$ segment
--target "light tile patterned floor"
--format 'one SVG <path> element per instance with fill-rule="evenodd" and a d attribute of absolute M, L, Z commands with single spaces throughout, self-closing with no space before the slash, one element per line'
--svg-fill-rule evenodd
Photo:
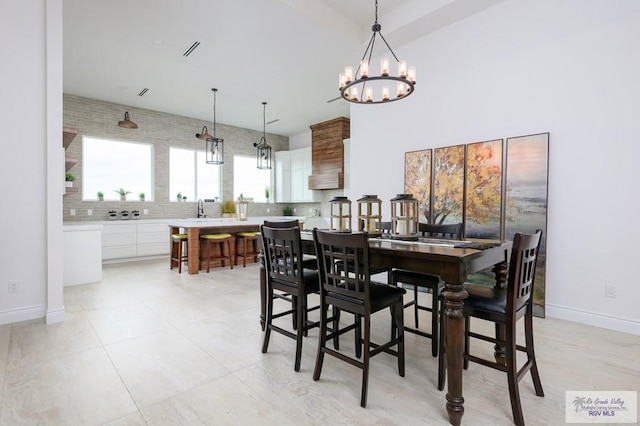
<path fill-rule="evenodd" d="M 259 326 L 258 265 L 232 269 L 220 268 L 195 276 L 168 270 L 168 259 L 104 266 L 102 283 L 65 288 L 66 322 L 47 326 L 42 319 L 0 327 L 0 425 L 32 424 L 57 425 L 244 425 L 248 424 L 299 425 L 341 424 L 358 425 L 447 425 L 444 394 L 436 390 L 437 362 L 430 354 L 430 342 L 411 333 L 406 336 L 406 378 L 398 377 L 395 359 L 382 354 L 372 360 L 367 409 L 359 407 L 360 370 L 327 356 L 319 383 L 311 379 L 317 345 L 317 329 L 305 339 L 301 371 L 293 372 L 294 342 L 273 332 L 268 354 L 261 354 L 262 333 Z M 564 425 L 565 390 L 640 390 L 640 337 L 553 319 L 535 319 L 536 346 L 545 398 L 536 398 L 529 376 L 522 380 L 520 390 L 527 425 Z M 506 378 L 502 373 L 474 364 L 464 373 L 465 414 L 462 423 L 470 425 L 512 425 Z M 386 336 L 389 331 L 389 315 L 378 313 L 373 336 Z M 493 348 L 476 346 L 480 353 L 490 355 Z M 341 342 L 347 351 L 352 340 L 347 336 Z"/>

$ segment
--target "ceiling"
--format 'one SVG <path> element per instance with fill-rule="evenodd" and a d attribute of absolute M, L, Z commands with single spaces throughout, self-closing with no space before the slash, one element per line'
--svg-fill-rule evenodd
<path fill-rule="evenodd" d="M 262 101 L 267 102 L 266 119 L 268 132 L 288 136 L 309 131 L 309 125 L 341 116 L 349 117 L 349 103 L 340 99 L 327 103 L 338 96 L 338 74 L 347 63 L 356 66 L 371 35 L 371 25 L 374 20 L 374 0 L 124 0 L 63 0 L 64 12 L 64 93 L 210 121 L 213 121 L 213 95 L 210 88 L 217 88 L 216 122 L 262 131 Z M 490 7 L 504 0 L 379 0 L 378 19 L 384 36 L 395 51 L 401 46 L 424 35 Z M 195 42 L 201 43 L 187 56 L 183 55 Z M 384 54 L 386 50 L 378 46 L 373 56 Z M 121 121 L 124 110 L 114 115 Z"/>

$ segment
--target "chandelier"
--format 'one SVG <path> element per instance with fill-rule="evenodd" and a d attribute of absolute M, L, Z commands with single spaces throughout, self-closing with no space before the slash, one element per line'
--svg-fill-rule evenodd
<path fill-rule="evenodd" d="M 216 93 L 218 89 L 212 88 L 214 94 L 213 121 L 213 136 L 209 135 L 207 127 L 203 126 L 202 132 L 196 134 L 196 138 L 206 141 L 205 149 L 206 155 L 206 163 L 211 164 L 224 164 L 223 147 L 224 139 L 216 137 Z"/>
<path fill-rule="evenodd" d="M 352 103 L 367 104 L 374 104 L 395 101 L 406 97 L 413 93 L 416 82 L 416 67 L 408 67 L 406 61 L 398 59 L 381 32 L 381 26 L 378 22 L 378 1 L 375 0 L 375 19 L 372 29 L 373 33 L 354 75 L 353 66 L 346 66 L 344 72 L 339 74 L 339 88 L 342 98 Z M 370 63 L 373 53 L 375 42 L 378 34 L 397 63 L 397 75 L 390 75 L 390 61 L 388 57 L 382 57 L 380 64 L 380 75 L 375 76 L 370 74 Z M 395 96 L 391 95 L 391 88 L 395 85 Z"/>
<path fill-rule="evenodd" d="M 253 146 L 257 148 L 257 169 L 271 169 L 272 158 L 271 151 L 271 146 L 267 144 L 266 135 L 266 108 L 267 102 L 262 102 L 263 106 L 263 135 L 258 143 L 254 143 Z"/>

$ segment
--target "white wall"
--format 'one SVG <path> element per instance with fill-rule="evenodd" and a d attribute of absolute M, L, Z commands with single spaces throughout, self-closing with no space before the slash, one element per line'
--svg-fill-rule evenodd
<path fill-rule="evenodd" d="M 351 106 L 351 198 L 364 194 L 378 194 L 384 201 L 403 191 L 404 152 L 542 132 L 550 132 L 550 150 L 546 300 L 547 315 L 618 330 L 640 334 L 640 311 L 636 308 L 640 297 L 637 250 L 640 233 L 637 216 L 640 211 L 636 185 L 640 178 L 640 86 L 637 80 L 640 75 L 640 2 L 633 0 L 602 1 L 598 0 L 551 0 L 523 1 L 509 0 L 463 21 L 400 48 L 392 44 L 399 56 L 418 66 L 416 93 L 404 100 L 385 105 Z M 604 298 L 604 284 L 617 286 L 617 299 Z M 380 174 L 380 169 L 394 171 Z"/>
<path fill-rule="evenodd" d="M 4 243 L 0 247 L 0 324 L 46 316 L 53 321 L 62 319 L 64 315 L 62 303 L 62 244 L 61 197 L 63 174 L 61 141 L 62 115 L 61 94 L 62 69 L 61 65 L 62 51 L 62 0 L 50 0 L 46 2 L 2 2 L 0 6 L 0 50 L 4 58 L 0 73 L 0 116 L 4 119 L 0 130 L 3 160 L 0 172 L 3 206 L 0 210 L 0 230 Z M 59 159 L 58 164 L 48 165 L 49 147 L 57 146 L 55 157 Z M 18 293 L 8 293 L 8 281 L 19 281 Z M 49 217 L 47 207 L 57 208 L 58 213 Z M 57 248 L 57 254 L 49 259 L 49 250 Z M 54 301 L 55 307 L 49 306 L 50 299 Z M 54 18 L 48 21 L 48 12 Z M 53 68 L 48 77 L 47 68 Z M 49 288 L 48 281 L 54 284 Z"/>
<path fill-rule="evenodd" d="M 290 135 L 289 142 L 289 150 L 293 150 L 307 147 L 311 146 L 312 140 L 312 135 L 311 131 L 307 132 L 291 136 Z"/>

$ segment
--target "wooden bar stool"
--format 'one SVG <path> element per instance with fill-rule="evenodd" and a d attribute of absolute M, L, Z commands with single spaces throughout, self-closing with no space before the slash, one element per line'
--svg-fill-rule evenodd
<path fill-rule="evenodd" d="M 235 264 L 238 265 L 238 257 L 242 257 L 243 267 L 246 267 L 247 256 L 253 257 L 255 263 L 258 259 L 259 250 L 258 243 L 258 238 L 260 238 L 261 233 L 252 231 L 250 232 L 240 232 L 236 234 L 236 245 Z M 240 250 L 240 245 L 242 242 L 242 250 Z"/>
<path fill-rule="evenodd" d="M 200 234 L 201 249 L 200 252 L 201 269 L 202 267 L 202 262 L 206 261 L 207 267 L 207 272 L 210 272 L 210 261 L 220 261 L 222 266 L 225 267 L 225 261 L 229 260 L 230 268 L 233 269 L 233 261 L 231 255 L 231 245 L 232 235 L 227 233 L 221 233 L 217 234 Z M 219 254 L 215 249 L 212 253 L 212 245 L 218 245 Z"/>
<path fill-rule="evenodd" d="M 179 274 L 181 273 L 182 263 L 187 261 L 188 253 L 187 234 L 172 234 L 171 237 L 171 248 L 170 269 L 173 269 L 174 265 L 177 265 Z M 184 252 L 183 249 L 183 243 L 184 245 Z"/>

